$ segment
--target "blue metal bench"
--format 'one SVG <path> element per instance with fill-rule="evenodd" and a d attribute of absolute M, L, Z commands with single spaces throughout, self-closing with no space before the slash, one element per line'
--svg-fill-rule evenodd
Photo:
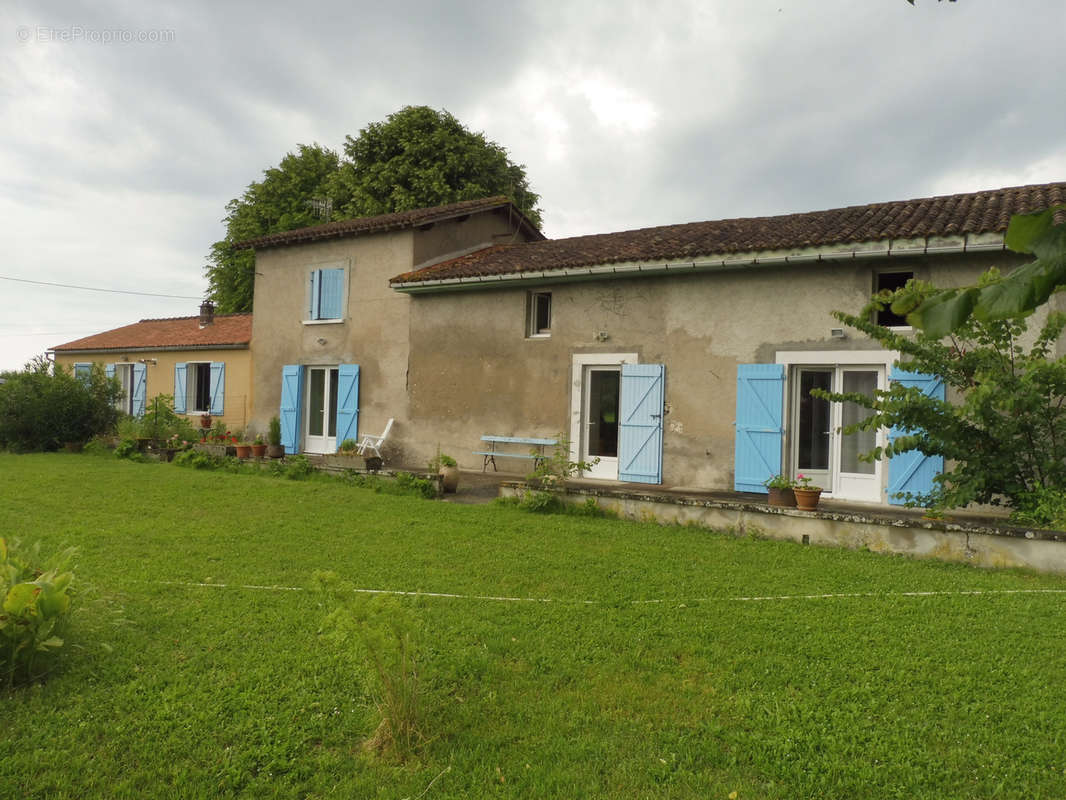
<path fill-rule="evenodd" d="M 535 469 L 539 463 L 547 457 L 544 452 L 544 447 L 553 447 L 558 444 L 558 440 L 553 438 L 518 437 L 487 435 L 481 436 L 481 441 L 489 443 L 489 450 L 473 451 L 473 455 L 483 455 L 483 472 L 487 471 L 487 466 L 491 463 L 495 471 L 497 471 L 496 458 L 500 457 L 533 460 Z M 525 452 L 514 452 L 497 449 L 502 445 L 526 445 L 529 449 Z"/>

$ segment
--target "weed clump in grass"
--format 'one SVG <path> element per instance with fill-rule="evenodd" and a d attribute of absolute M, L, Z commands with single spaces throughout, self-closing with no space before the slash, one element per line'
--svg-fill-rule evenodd
<path fill-rule="evenodd" d="M 367 690 L 381 716 L 373 733 L 363 742 L 363 749 L 387 760 L 408 761 L 424 741 L 417 649 L 421 624 L 408 599 L 358 593 L 350 583 L 341 580 L 337 573 L 316 571 L 313 576 L 316 588 L 328 594 L 335 607 L 325 620 L 320 633 L 340 647 L 350 650 L 364 669 L 368 680 Z"/>

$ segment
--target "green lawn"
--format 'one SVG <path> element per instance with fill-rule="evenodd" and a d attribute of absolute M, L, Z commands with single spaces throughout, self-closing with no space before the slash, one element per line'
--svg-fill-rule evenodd
<path fill-rule="evenodd" d="M 1066 798 L 1066 579 L 1014 571 L 1004 572 L 609 520 L 535 516 L 507 507 L 470 507 L 372 494 L 331 480 L 298 482 L 72 455 L 0 456 L 0 535 L 42 540 L 48 550 L 75 544 L 81 599 L 61 667 L 46 684 L 0 698 L 0 798 L 154 797 L 473 798 L 485 797 L 737 798 Z M 407 601 L 424 624 L 422 667 L 430 739 L 412 764 L 383 764 L 360 749 L 378 722 L 358 662 L 317 634 L 329 604 L 309 587 L 320 569 L 332 569 L 364 588 L 553 599 L 550 603 L 424 597 Z M 825 593 L 863 595 L 820 599 L 737 599 Z"/>

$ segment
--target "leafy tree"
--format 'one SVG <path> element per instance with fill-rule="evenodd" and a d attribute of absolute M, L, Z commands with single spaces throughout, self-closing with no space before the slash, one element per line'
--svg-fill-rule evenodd
<path fill-rule="evenodd" d="M 40 355 L 24 367 L 22 372 L 8 373 L 0 387 L 0 447 L 7 447 L 17 451 L 54 450 L 69 442 L 83 443 L 95 435 L 105 433 L 114 428 L 118 415 L 115 404 L 122 392 L 117 379 L 108 378 L 100 365 L 94 364 L 88 378 L 76 378 L 65 368 L 58 366 L 53 371 L 47 359 Z"/>
<path fill-rule="evenodd" d="M 1007 275 L 985 280 L 981 285 L 934 292 L 930 294 L 902 293 L 892 304 L 892 312 L 907 316 L 908 323 L 931 336 L 940 337 L 962 329 L 971 318 L 981 321 L 1004 320 L 1029 312 L 1046 303 L 1052 294 L 1066 285 L 1066 223 L 1055 224 L 1055 215 L 1066 210 L 1066 206 L 1059 205 L 1042 212 L 1012 216 L 1005 237 L 1005 245 L 1015 252 L 1037 256 L 1035 260 L 1014 270 Z"/>
<path fill-rule="evenodd" d="M 529 189 L 524 166 L 512 162 L 503 147 L 486 139 L 482 133 L 471 132 L 449 113 L 422 106 L 407 106 L 387 118 L 384 122 L 372 123 L 362 130 L 357 138 L 347 137 L 344 148 L 348 161 L 342 165 L 337 178 L 338 192 L 351 198 L 340 208 L 340 218 L 369 216 L 497 195 L 507 195 L 535 225 L 540 225 L 541 219 L 537 204 L 539 197 Z"/>
<path fill-rule="evenodd" d="M 900 351 L 902 368 L 940 376 L 950 392 L 947 402 L 923 395 L 921 389 L 894 384 L 871 399 L 863 394 L 811 392 L 829 400 L 854 402 L 874 412 L 868 418 L 844 431 L 896 428 L 911 432 L 863 456 L 871 460 L 913 450 L 945 457 L 946 466 L 932 494 L 910 497 L 910 503 L 937 508 L 960 507 L 972 502 L 1002 504 L 1025 511 L 1045 501 L 1049 493 L 1061 494 L 1066 485 L 1066 358 L 1052 358 L 1056 341 L 1066 327 L 1066 314 L 1050 313 L 1031 346 L 1023 347 L 1027 329 L 1025 314 L 999 319 L 966 317 L 948 339 L 919 329 L 912 337 L 872 323 L 874 312 L 904 299 L 921 302 L 938 294 L 934 286 L 916 280 L 899 290 L 877 294 L 858 317 L 835 311 L 836 318 L 876 339 L 885 349 Z M 976 288 L 981 291 L 1003 282 L 994 268 L 984 275 Z"/>
<path fill-rule="evenodd" d="M 287 153 L 278 166 L 266 170 L 262 181 L 251 183 L 240 198 L 232 200 L 226 206 L 226 238 L 212 245 L 207 274 L 212 299 L 221 313 L 246 312 L 252 309 L 254 282 L 254 253 L 249 250 L 235 250 L 233 244 L 247 239 L 322 223 L 330 218 L 329 208 L 339 206 L 337 197 L 331 194 L 332 182 L 340 166 L 340 159 L 337 153 L 321 146 L 300 144 L 296 153 Z"/>
<path fill-rule="evenodd" d="M 258 236 L 300 228 L 328 221 L 402 211 L 503 194 L 539 226 L 538 196 L 529 190 L 524 167 L 509 160 L 505 148 L 466 128 L 448 112 L 409 106 L 363 129 L 357 138 L 345 137 L 345 160 L 332 150 L 317 145 L 299 145 L 296 153 L 288 153 L 277 166 L 265 171 L 263 180 L 251 183 L 243 195 L 226 205 L 226 238 L 212 245 L 207 272 L 211 297 L 221 313 L 252 311 L 254 284 L 254 252 L 234 249 L 235 243 Z"/>

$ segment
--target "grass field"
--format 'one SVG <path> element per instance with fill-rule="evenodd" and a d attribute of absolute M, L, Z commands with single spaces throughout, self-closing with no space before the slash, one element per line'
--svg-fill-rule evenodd
<path fill-rule="evenodd" d="M 811 798 L 1066 798 L 1066 579 L 1020 572 L 1004 572 L 612 520 L 533 515 L 502 506 L 470 507 L 378 495 L 331 481 L 298 482 L 72 455 L 0 456 L 0 535 L 80 548 L 76 571 L 81 597 L 61 666 L 46 683 L 0 698 L 0 797 L 529 798 Z M 359 661 L 318 634 L 329 604 L 310 588 L 314 570 L 332 569 L 363 588 L 464 594 L 400 600 L 421 620 L 421 664 L 429 740 L 407 764 L 385 763 L 360 748 L 378 722 Z M 540 598 L 550 602 L 475 599 L 469 596 Z"/>

